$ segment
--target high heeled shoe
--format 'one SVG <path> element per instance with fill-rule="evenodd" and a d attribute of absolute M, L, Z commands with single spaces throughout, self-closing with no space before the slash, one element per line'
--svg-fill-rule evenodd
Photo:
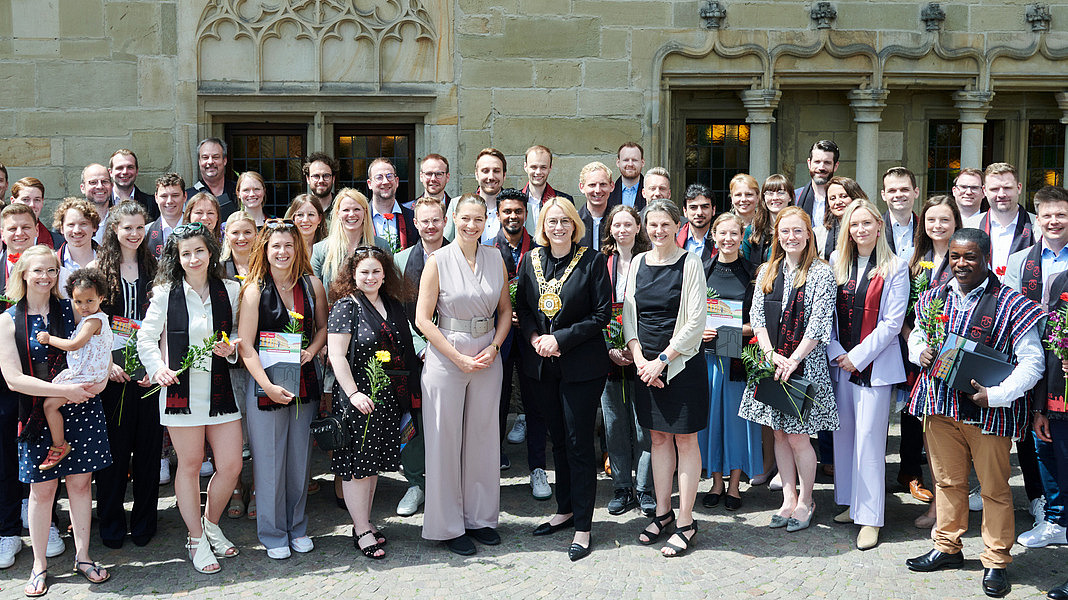
<path fill-rule="evenodd" d="M 202 536 L 194 540 L 192 537 L 187 537 L 187 543 L 185 547 L 189 551 L 190 559 L 195 570 L 201 573 L 208 574 L 213 574 L 218 573 L 221 569 L 219 564 L 217 558 L 212 551 L 206 535 L 202 534 Z M 207 569 L 214 565 L 215 569 Z"/>
<path fill-rule="evenodd" d="M 810 508 L 808 517 L 803 521 L 796 519 L 791 516 L 788 520 L 786 526 L 786 532 L 796 532 L 808 528 L 810 525 L 815 512 L 815 504 L 813 503 Z"/>
<path fill-rule="evenodd" d="M 206 519 L 206 517 L 202 517 L 202 525 L 205 535 L 211 547 L 212 552 L 217 556 L 222 557 L 232 557 L 239 555 L 239 549 L 231 542 L 226 538 L 218 524 L 213 523 Z"/>

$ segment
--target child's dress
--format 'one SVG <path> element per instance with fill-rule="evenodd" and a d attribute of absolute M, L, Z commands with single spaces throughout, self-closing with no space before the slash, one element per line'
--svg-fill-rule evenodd
<path fill-rule="evenodd" d="M 102 381 L 108 377 L 113 343 L 113 334 L 109 324 L 109 318 L 104 312 L 98 312 L 81 319 L 72 337 L 77 337 L 78 333 L 92 320 L 97 318 L 101 323 L 101 331 L 95 335 L 81 348 L 67 353 L 67 367 L 53 379 L 53 383 L 89 383 Z"/>

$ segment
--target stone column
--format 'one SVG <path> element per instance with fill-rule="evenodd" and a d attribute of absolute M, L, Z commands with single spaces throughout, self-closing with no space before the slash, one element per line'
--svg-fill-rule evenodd
<path fill-rule="evenodd" d="M 987 113 L 994 93 L 990 91 L 958 91 L 952 95 L 959 112 L 959 121 L 961 125 L 961 168 L 970 168 L 982 169 L 983 131 Z"/>
<path fill-rule="evenodd" d="M 857 89 L 849 92 L 848 96 L 857 127 L 856 168 L 856 181 L 870 198 L 875 198 L 880 187 L 878 166 L 879 146 L 879 125 L 882 111 L 886 105 L 885 101 L 889 93 L 888 89 Z"/>
<path fill-rule="evenodd" d="M 760 184 L 771 174 L 772 152 L 771 126 L 775 121 L 773 113 L 781 98 L 781 91 L 774 89 L 748 89 L 739 93 L 744 106 L 748 111 L 746 121 L 750 126 L 749 157 L 750 157 L 749 172 Z"/>
<path fill-rule="evenodd" d="M 1060 92 L 1055 94 L 1057 102 L 1062 111 L 1062 115 L 1060 122 L 1068 127 L 1068 92 Z M 1062 174 L 1062 186 L 1068 184 L 1068 136 L 1066 136 L 1066 144 L 1063 169 Z"/>

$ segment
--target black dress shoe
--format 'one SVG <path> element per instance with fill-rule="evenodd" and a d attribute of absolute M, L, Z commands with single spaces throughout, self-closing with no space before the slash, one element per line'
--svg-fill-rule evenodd
<path fill-rule="evenodd" d="M 911 571 L 920 572 L 929 572 L 948 567 L 959 567 L 963 565 L 964 559 L 962 552 L 952 553 L 944 553 L 934 549 L 926 554 L 914 558 L 906 559 L 906 565 Z"/>
<path fill-rule="evenodd" d="M 545 522 L 537 526 L 533 532 L 533 536 L 541 536 L 553 534 L 563 529 L 569 528 L 574 526 L 574 520 L 573 516 L 559 524 L 553 525 L 549 522 Z"/>
<path fill-rule="evenodd" d="M 706 508 L 712 508 L 718 505 L 721 499 L 722 495 L 721 493 L 708 492 L 703 496 L 702 501 L 702 505 Z"/>
<path fill-rule="evenodd" d="M 1068 600 L 1068 580 L 1065 583 L 1057 587 L 1053 588 L 1048 592 L 1047 597 L 1053 600 Z"/>
<path fill-rule="evenodd" d="M 477 529 L 465 529 L 467 536 L 485 545 L 497 545 L 501 543 L 501 539 L 496 530 L 490 527 L 484 527 Z"/>
<path fill-rule="evenodd" d="M 726 510 L 730 511 L 734 511 L 739 509 L 742 505 L 742 501 L 741 497 L 735 497 L 727 494 L 724 499 L 724 506 Z"/>
<path fill-rule="evenodd" d="M 990 597 L 999 598 L 1003 597 L 1008 594 L 1011 588 L 1007 576 L 1006 569 L 1002 568 L 985 568 L 982 584 L 982 588 L 985 594 Z"/>
<path fill-rule="evenodd" d="M 450 551 L 462 556 L 468 556 L 476 554 L 476 548 L 472 540 L 465 535 L 463 535 L 456 538 L 451 539 L 444 542 Z"/>
<path fill-rule="evenodd" d="M 572 543 L 569 548 L 568 553 L 569 559 L 573 562 L 577 561 L 587 556 L 591 553 L 592 539 L 588 546 L 582 546 L 577 543 Z"/>

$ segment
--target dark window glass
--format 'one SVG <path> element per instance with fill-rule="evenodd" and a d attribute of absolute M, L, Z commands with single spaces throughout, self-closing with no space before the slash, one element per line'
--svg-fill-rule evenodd
<path fill-rule="evenodd" d="M 282 216 L 293 197 L 307 190 L 301 169 L 307 146 L 307 124 L 228 124 L 226 128 L 226 138 L 230 152 L 227 179 L 235 180 L 240 173 L 247 171 L 259 172 L 266 183 L 265 212 L 270 215 Z"/>
<path fill-rule="evenodd" d="M 1066 126 L 1055 120 L 1031 120 L 1028 125 L 1027 164 L 1025 174 L 1025 192 L 1029 206 L 1035 192 L 1047 185 L 1064 186 L 1063 178 Z"/>
<path fill-rule="evenodd" d="M 961 169 L 961 127 L 959 122 L 955 120 L 930 120 L 929 125 L 927 172 L 927 195 L 951 193 L 953 181 Z"/>
<path fill-rule="evenodd" d="M 402 203 L 415 200 L 416 188 L 412 167 L 415 163 L 414 148 L 414 126 L 404 125 L 374 127 L 370 126 L 347 126 L 335 125 L 334 152 L 341 165 L 339 176 L 335 185 L 336 189 L 352 186 L 371 198 L 367 185 L 367 168 L 374 159 L 381 157 L 390 159 L 395 166 L 399 182 L 396 197 Z"/>
<path fill-rule="evenodd" d="M 701 183 L 709 186 L 715 196 L 714 200 L 718 213 L 731 207 L 729 193 L 729 182 L 736 174 L 749 172 L 749 143 L 750 127 L 743 120 L 687 120 L 685 128 L 685 182 L 687 186 L 692 183 Z"/>

